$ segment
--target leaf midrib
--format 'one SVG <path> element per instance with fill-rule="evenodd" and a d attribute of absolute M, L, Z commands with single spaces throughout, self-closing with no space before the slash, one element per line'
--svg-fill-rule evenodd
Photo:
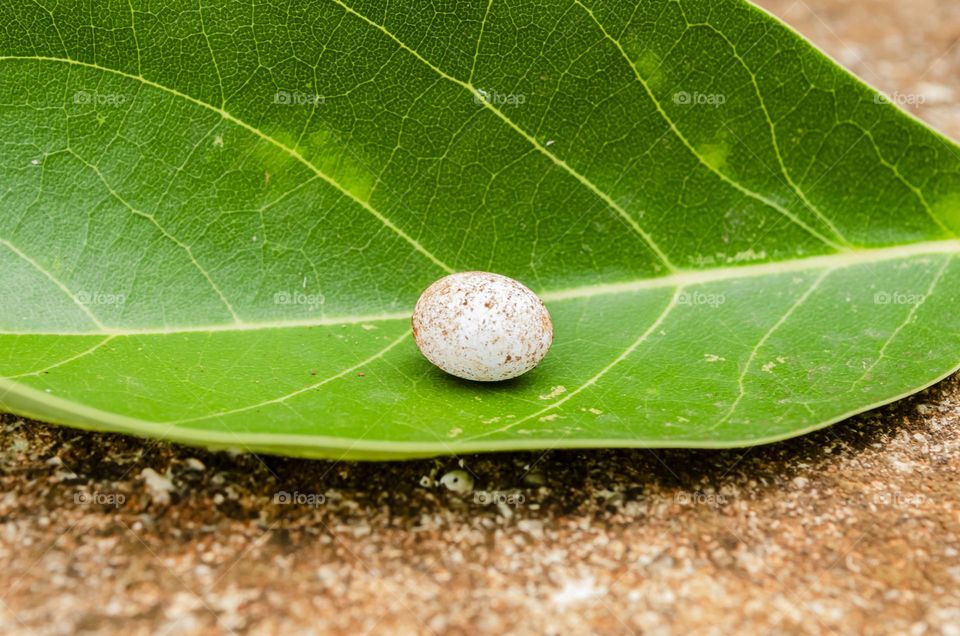
<path fill-rule="evenodd" d="M 946 239 L 888 247 L 856 250 L 781 261 L 698 270 L 682 270 L 666 276 L 552 290 L 542 290 L 538 293 L 544 301 L 550 303 L 660 289 L 673 289 L 719 282 L 823 269 L 839 269 L 889 261 L 937 255 L 960 255 L 960 239 Z M 106 328 L 93 331 L 75 332 L 0 332 L 0 336 L 136 336 L 238 331 L 245 331 L 332 326 L 408 320 L 411 311 L 403 311 L 326 317 L 313 319 L 228 323 L 175 327 L 141 328 Z"/>

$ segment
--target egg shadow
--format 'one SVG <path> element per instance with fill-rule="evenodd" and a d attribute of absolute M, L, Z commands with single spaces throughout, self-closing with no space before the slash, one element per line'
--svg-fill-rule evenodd
<path fill-rule="evenodd" d="M 424 361 L 425 366 L 430 366 L 429 381 L 434 382 L 441 386 L 446 390 L 451 390 L 460 394 L 466 393 L 470 394 L 487 393 L 485 394 L 514 393 L 528 388 L 536 384 L 537 369 L 532 370 L 518 377 L 496 381 L 478 381 L 461 378 L 450 374 Z"/>

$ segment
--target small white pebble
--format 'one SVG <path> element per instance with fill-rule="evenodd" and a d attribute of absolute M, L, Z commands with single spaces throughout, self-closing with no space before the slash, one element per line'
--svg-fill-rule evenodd
<path fill-rule="evenodd" d="M 454 470 L 446 473 L 440 478 L 439 482 L 449 490 L 458 493 L 464 494 L 472 491 L 474 483 L 472 476 L 467 472 L 463 470 Z"/>
<path fill-rule="evenodd" d="M 205 465 L 198 459 L 190 457 L 183 461 L 185 466 L 188 470 L 195 471 L 201 471 L 205 470 Z"/>
<path fill-rule="evenodd" d="M 166 474 L 162 475 L 151 468 L 146 468 L 141 471 L 140 476 L 144 481 L 154 503 L 161 505 L 166 505 L 170 503 L 170 493 L 175 489 L 170 477 L 169 469 Z"/>
<path fill-rule="evenodd" d="M 458 377 L 479 381 L 499 381 L 519 376 L 533 368 L 543 359 L 552 343 L 553 329 L 549 313 L 541 300 L 529 289 L 513 279 L 497 274 L 482 272 L 464 272 L 445 277 L 432 284 L 421 296 L 415 308 L 412 319 L 413 332 L 418 347 L 428 360 L 446 372 Z"/>

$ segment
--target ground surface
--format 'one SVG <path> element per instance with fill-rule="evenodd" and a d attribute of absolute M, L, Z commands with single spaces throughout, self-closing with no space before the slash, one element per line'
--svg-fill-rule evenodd
<path fill-rule="evenodd" d="M 798 440 L 743 452 L 622 451 L 465 457 L 463 469 L 475 480 L 475 492 L 465 495 L 420 483 L 458 469 L 457 460 L 386 464 L 347 464 L 212 453 L 115 436 L 87 434 L 7 417 L 0 420 L 0 633 L 366 633 L 823 633 L 960 634 L 960 375 L 920 395 Z M 960 138 L 960 4 L 950 0 L 769 1 L 763 3 L 877 87 L 910 103 L 925 102 L 914 111 L 954 138 Z M 484 503 L 497 494 L 502 505 Z"/>

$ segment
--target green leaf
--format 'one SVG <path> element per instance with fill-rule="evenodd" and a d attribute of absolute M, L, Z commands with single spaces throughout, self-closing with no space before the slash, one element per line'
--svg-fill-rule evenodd
<path fill-rule="evenodd" d="M 795 436 L 916 391 L 951 373 L 960 363 L 960 149 L 881 98 L 771 17 L 738 0 L 651 0 L 627 4 L 590 0 L 499 0 L 390 9 L 372 0 L 238 4 L 213 0 L 199 3 L 2 2 L 0 12 L 0 405 L 14 413 L 78 427 L 296 455 L 379 458 L 530 448 L 619 446 L 722 447 L 756 444 Z M 492 270 L 526 282 L 547 300 L 557 331 L 553 350 L 541 367 L 514 381 L 493 385 L 459 381 L 431 367 L 418 353 L 409 332 L 408 315 L 421 289 L 449 271 Z"/>

